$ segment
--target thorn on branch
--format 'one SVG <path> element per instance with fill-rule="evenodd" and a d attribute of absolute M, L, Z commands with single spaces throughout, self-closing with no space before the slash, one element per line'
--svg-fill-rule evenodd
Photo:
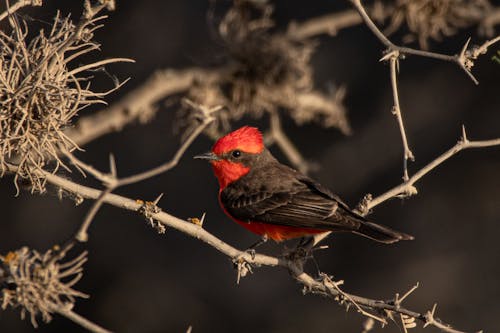
<path fill-rule="evenodd" d="M 200 226 L 198 227 L 203 227 L 203 225 L 206 215 L 206 213 L 203 213 L 201 218 L 194 217 L 186 219 L 189 220 L 187 221 L 194 224 Z"/>
<path fill-rule="evenodd" d="M 467 135 L 466 130 L 464 125 L 462 125 L 462 135 L 459 142 L 460 142 L 465 144 L 469 142 Z"/>
<path fill-rule="evenodd" d="M 239 284 L 241 278 L 245 277 L 248 273 L 252 274 L 253 272 L 252 266 L 243 256 L 239 256 L 234 259 L 233 260 L 233 264 L 234 266 L 237 270 L 237 284 Z"/>
<path fill-rule="evenodd" d="M 485 42 L 481 45 L 470 48 L 469 47 L 470 42 L 472 38 L 469 37 L 463 47 L 456 60 L 462 69 L 466 72 L 476 85 L 480 83 L 478 81 L 474 76 L 471 71 L 474 65 L 474 61 L 478 59 L 479 56 L 487 53 L 489 47 L 494 44 L 500 41 L 500 35 L 494 38 Z"/>
<path fill-rule="evenodd" d="M 137 211 L 144 216 L 150 226 L 154 228 L 159 234 L 163 234 L 166 232 L 166 228 L 161 222 L 154 218 L 154 216 L 162 211 L 157 205 L 163 194 L 162 192 L 153 202 L 149 201 L 144 201 L 139 199 L 135 201 L 141 205 Z"/>

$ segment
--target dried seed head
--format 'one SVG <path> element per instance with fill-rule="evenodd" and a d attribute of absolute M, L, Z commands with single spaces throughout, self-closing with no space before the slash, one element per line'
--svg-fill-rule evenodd
<path fill-rule="evenodd" d="M 310 40 L 296 40 L 284 34 L 272 30 L 274 23 L 271 17 L 273 7 L 265 1 L 235 0 L 232 7 L 226 12 L 218 27 L 218 32 L 229 58 L 227 69 L 221 72 L 218 77 L 198 80 L 189 91 L 189 98 L 206 106 L 223 105 L 228 108 L 217 113 L 215 122 L 207 128 L 208 134 L 213 137 L 219 136 L 230 128 L 229 124 L 247 115 L 260 119 L 265 113 L 280 109 L 284 111 L 298 123 L 316 121 L 326 127 L 337 127 L 348 133 L 348 125 L 340 99 L 323 98 L 329 102 L 318 105 L 318 99 L 305 100 L 305 95 L 320 94 L 314 91 L 312 67 L 310 63 L 316 44 Z M 182 125 L 194 123 L 195 119 L 190 111 L 184 108 L 181 113 Z"/>
<path fill-rule="evenodd" d="M 49 31 L 42 30 L 32 38 L 28 38 L 28 30 L 26 22 L 15 14 L 8 17 L 11 31 L 0 33 L 0 177 L 6 170 L 7 162 L 17 166 L 16 183 L 21 179 L 28 179 L 33 191 L 44 192 L 44 182 L 38 171 L 44 168 L 54 172 L 64 165 L 58 157 L 61 148 L 70 151 L 79 148 L 63 132 L 64 128 L 71 125 L 73 119 L 81 109 L 96 103 L 104 103 L 101 99 L 106 93 L 93 92 L 90 88 L 90 77 L 81 76 L 83 72 L 95 69 L 106 63 L 116 61 L 112 59 L 84 65 L 76 65 L 80 56 L 100 48 L 98 44 L 92 41 L 94 31 L 101 26 L 94 24 L 104 17 L 83 19 L 75 25 L 68 17 L 61 17 L 58 12 Z"/>
<path fill-rule="evenodd" d="M 488 0 L 398 0 L 396 6 L 392 15 L 390 24 L 385 33 L 391 33 L 399 29 L 401 25 L 405 22 L 410 32 L 405 38 L 407 42 L 417 40 L 422 48 L 427 49 L 428 45 L 429 39 L 440 40 L 444 37 L 456 34 L 458 29 L 465 28 L 480 22 L 492 7 Z"/>
<path fill-rule="evenodd" d="M 44 322 L 49 322 L 52 318 L 52 314 L 59 309 L 65 309 L 70 308 L 74 305 L 76 297 L 88 298 L 86 295 L 71 288 L 82 278 L 83 265 L 87 259 L 85 251 L 77 257 L 65 263 L 60 262 L 61 258 L 54 260 L 54 252 L 50 250 L 42 254 L 24 247 L 14 252 L 10 252 L 5 256 L 0 256 L 0 299 L 2 310 L 9 306 L 21 309 L 21 319 L 29 314 L 33 326 L 37 327 L 36 316 L 41 315 Z"/>

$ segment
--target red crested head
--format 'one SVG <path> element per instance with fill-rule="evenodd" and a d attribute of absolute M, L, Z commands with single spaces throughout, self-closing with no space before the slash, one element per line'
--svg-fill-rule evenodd
<path fill-rule="evenodd" d="M 264 146 L 261 132 L 257 128 L 248 126 L 244 126 L 239 129 L 232 132 L 219 139 L 214 145 L 211 151 L 217 155 L 220 155 L 237 149 L 238 150 L 248 153 L 253 153 L 257 154 L 263 152 Z"/>
<path fill-rule="evenodd" d="M 245 126 L 224 136 L 217 141 L 212 148 L 212 152 L 207 154 L 201 155 L 196 157 L 209 160 L 213 168 L 220 185 L 220 191 L 233 182 L 250 172 L 250 167 L 241 163 L 238 159 L 242 153 L 253 154 L 260 154 L 264 149 L 262 136 L 259 130 L 254 127 Z"/>

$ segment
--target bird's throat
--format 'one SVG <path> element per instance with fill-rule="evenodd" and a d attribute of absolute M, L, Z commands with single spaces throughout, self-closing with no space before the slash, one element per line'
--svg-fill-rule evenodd
<path fill-rule="evenodd" d="M 240 163 L 235 163 L 230 161 L 224 160 L 219 160 L 211 162 L 214 172 L 218 180 L 220 187 L 221 192 L 225 188 L 230 184 L 245 175 L 250 171 L 250 168 L 245 166 Z"/>

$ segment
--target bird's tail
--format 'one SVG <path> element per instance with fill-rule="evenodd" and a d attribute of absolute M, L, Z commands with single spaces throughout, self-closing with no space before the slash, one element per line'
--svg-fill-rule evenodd
<path fill-rule="evenodd" d="M 396 242 L 402 240 L 413 240 L 414 238 L 413 236 L 394 230 L 388 227 L 367 221 L 361 221 L 359 229 L 353 232 L 379 242 L 388 244 Z"/>

